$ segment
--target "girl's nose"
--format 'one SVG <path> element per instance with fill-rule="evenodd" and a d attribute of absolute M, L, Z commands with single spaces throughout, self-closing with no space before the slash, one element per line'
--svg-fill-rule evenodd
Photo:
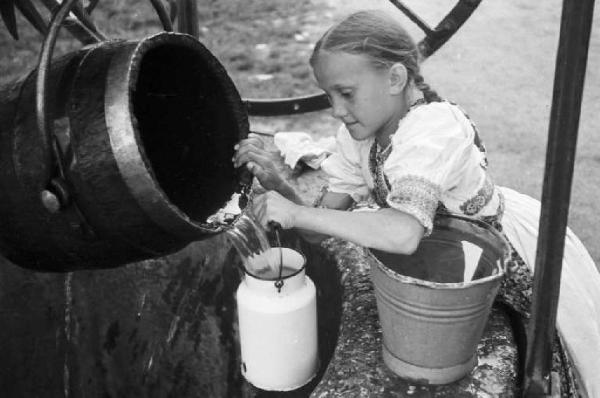
<path fill-rule="evenodd" d="M 332 115 L 334 118 L 341 119 L 347 116 L 347 111 L 345 107 L 341 103 L 341 101 L 333 101 L 331 102 L 332 108 Z"/>

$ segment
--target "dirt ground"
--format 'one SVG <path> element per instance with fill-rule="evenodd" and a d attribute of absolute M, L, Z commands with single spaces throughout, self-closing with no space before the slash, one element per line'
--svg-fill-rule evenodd
<path fill-rule="evenodd" d="M 527 0 L 498 1 L 483 0 L 479 8 L 455 36 L 424 64 L 424 77 L 442 96 L 461 104 L 477 124 L 489 151 L 490 166 L 497 183 L 513 188 L 537 198 L 541 195 L 556 53 L 560 23 L 561 1 L 532 2 Z M 239 0 L 199 0 L 200 39 L 223 63 L 231 74 L 243 97 L 278 97 L 311 93 L 317 91 L 307 61 L 313 43 L 331 23 L 346 13 L 361 8 L 383 7 L 403 18 L 386 0 L 358 1 L 313 0 L 304 2 L 257 0 L 246 2 Z M 596 7 L 595 20 L 590 47 L 571 206 L 570 224 L 590 251 L 596 262 L 600 265 L 600 228 L 598 222 L 600 179 L 600 36 L 600 11 Z M 160 29 L 151 7 L 146 0 L 102 0 L 93 18 L 110 37 L 139 38 Z M 8 35 L 4 27 L 0 27 L 0 85 L 14 80 L 34 66 L 42 39 L 19 18 L 21 40 L 15 42 Z M 257 130 L 274 131 L 308 131 L 317 136 L 331 135 L 337 123 L 325 112 L 283 118 L 252 118 L 252 127 Z M 450 0 L 405 1 L 433 26 L 456 2 Z M 66 36 L 57 44 L 59 53 L 78 48 L 78 44 Z M 418 29 L 409 24 L 409 29 L 419 39 Z"/>

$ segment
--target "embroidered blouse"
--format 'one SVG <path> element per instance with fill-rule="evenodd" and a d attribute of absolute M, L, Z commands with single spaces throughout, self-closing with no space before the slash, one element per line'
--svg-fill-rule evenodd
<path fill-rule="evenodd" d="M 478 136 L 476 128 L 467 116 L 457 105 L 446 101 L 414 105 L 400 122 L 388 148 L 380 148 L 373 138 L 360 141 L 354 140 L 343 125 L 339 130 L 336 137 L 337 149 L 321 166 L 329 176 L 329 191 L 348 194 L 357 202 L 371 200 L 381 207 L 391 207 L 414 216 L 424 226 L 426 235 L 431 233 L 436 212 L 446 211 L 485 219 L 491 217 L 498 221 L 503 209 L 503 201 L 500 191 L 493 183 L 488 173 L 485 149 Z"/>

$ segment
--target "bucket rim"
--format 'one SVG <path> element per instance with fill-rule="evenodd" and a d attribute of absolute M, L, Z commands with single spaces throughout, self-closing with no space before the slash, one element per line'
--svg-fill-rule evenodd
<path fill-rule="evenodd" d="M 464 288 L 486 284 L 502 278 L 507 274 L 507 263 L 511 253 L 511 247 L 506 237 L 497 229 L 491 224 L 475 218 L 458 214 L 449 213 L 436 215 L 436 224 L 439 225 L 443 219 L 456 219 L 474 224 L 488 231 L 498 238 L 504 250 L 499 259 L 500 264 L 496 263 L 499 273 L 465 282 L 452 282 L 448 283 L 428 281 L 410 276 L 403 275 L 395 271 L 388 267 L 373 254 L 371 250 L 367 250 L 368 255 L 374 262 L 377 268 L 394 280 L 405 283 L 436 289 L 451 289 Z"/>
<path fill-rule="evenodd" d="M 143 56 L 152 49 L 167 44 L 171 44 L 197 52 L 223 88 L 223 94 L 231 107 L 232 114 L 241 115 L 245 109 L 236 87 L 224 67 L 206 46 L 191 35 L 178 32 L 157 32 L 137 41 L 129 41 L 132 45 L 129 51 L 124 51 L 116 55 L 108 72 L 107 79 L 113 84 L 107 84 L 107 97 L 112 98 L 113 105 L 106 108 L 107 117 L 114 121 L 119 127 L 118 131 L 108 131 L 118 167 L 127 185 L 140 205 L 157 225 L 185 239 L 194 239 L 205 234 L 216 234 L 224 231 L 225 225 L 213 225 L 203 220 L 194 220 L 169 198 L 156 179 L 153 169 L 147 158 L 137 127 L 137 119 L 128 117 L 134 114 L 131 96 L 135 89 L 139 73 L 139 64 Z M 245 137 L 248 130 L 246 117 L 240 116 L 238 120 L 240 139 Z M 120 111 L 127 108 L 127 113 Z"/>

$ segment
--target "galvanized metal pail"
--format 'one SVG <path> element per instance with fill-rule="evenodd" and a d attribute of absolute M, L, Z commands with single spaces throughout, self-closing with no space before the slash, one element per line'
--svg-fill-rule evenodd
<path fill-rule="evenodd" d="M 192 241 L 202 239 L 221 231 L 221 227 L 207 222 L 207 218 L 225 204 L 237 188 L 238 178 L 231 161 L 234 144 L 248 134 L 248 123 L 246 110 L 232 81 L 217 59 L 197 40 L 185 34 L 163 32 L 139 41 L 109 41 L 86 47 L 57 59 L 50 65 L 46 92 L 47 116 L 63 158 L 62 164 L 47 164 L 50 149 L 36 125 L 36 96 L 35 71 L 22 81 L 0 90 L 0 252 L 15 264 L 37 270 L 62 271 L 85 268 L 106 268 L 167 254 L 180 249 Z M 47 191 L 69 192 L 61 210 L 49 209 Z M 64 185 L 49 187 L 49 176 L 56 175 L 60 168 L 64 169 Z"/>
<path fill-rule="evenodd" d="M 489 224 L 459 216 L 438 216 L 431 236 L 423 238 L 416 252 L 409 256 L 372 251 L 376 264 L 371 268 L 383 338 L 383 358 L 388 367 L 401 377 L 425 384 L 445 384 L 460 379 L 472 370 L 477 363 L 476 348 L 480 340 L 501 281 L 505 274 L 505 263 L 509 254 L 509 245 L 503 236 Z"/>

